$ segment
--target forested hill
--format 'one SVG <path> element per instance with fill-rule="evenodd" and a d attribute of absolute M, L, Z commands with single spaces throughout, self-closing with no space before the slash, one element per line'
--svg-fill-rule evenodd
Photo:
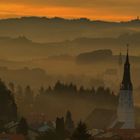
<path fill-rule="evenodd" d="M 140 22 L 138 19 L 129 21 L 127 22 L 115 22 L 95 21 L 84 18 L 78 19 L 71 19 L 71 20 L 55 17 L 56 18 L 36 17 L 23 17 L 21 18 L 1 19 L 0 22 L 0 35 L 3 36 L 18 37 L 16 36 L 24 35 L 34 41 L 51 42 L 61 41 L 83 37 L 105 37 L 103 36 L 109 37 L 114 36 L 118 36 L 121 34 L 128 32 L 128 33 L 132 33 L 139 30 L 140 28 Z"/>

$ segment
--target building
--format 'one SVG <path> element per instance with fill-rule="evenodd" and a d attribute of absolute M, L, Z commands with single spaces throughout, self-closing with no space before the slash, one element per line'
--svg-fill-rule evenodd
<path fill-rule="evenodd" d="M 140 140 L 140 129 L 136 128 L 135 127 L 135 115 L 134 111 L 133 94 L 133 87 L 131 79 L 131 72 L 129 58 L 129 54 L 128 49 L 124 66 L 123 78 L 120 87 L 119 95 L 118 106 L 116 111 L 104 109 L 95 109 L 89 116 L 85 122 L 90 130 L 89 132 L 91 133 L 93 137 L 91 140 L 93 139 L 94 140 Z"/>
<path fill-rule="evenodd" d="M 97 108 L 88 116 L 85 122 L 90 130 L 94 129 L 107 130 L 107 129 L 116 130 L 120 129 L 125 130 L 131 130 L 135 129 L 135 119 L 134 112 L 133 93 L 133 86 L 131 80 L 131 72 L 129 58 L 129 53 L 127 48 L 127 53 L 125 62 L 124 67 L 123 78 L 120 87 L 119 95 L 118 106 L 116 110 L 101 109 L 97 109 Z"/>
<path fill-rule="evenodd" d="M 131 80 L 131 74 L 129 58 L 128 50 L 127 48 L 127 53 L 126 60 L 124 66 L 124 71 L 123 78 L 120 88 L 119 98 L 119 102 L 117 110 L 117 119 L 118 117 L 117 123 L 123 123 L 123 126 L 122 124 L 121 129 L 133 129 L 135 128 L 134 111 L 133 94 L 133 86 Z"/>

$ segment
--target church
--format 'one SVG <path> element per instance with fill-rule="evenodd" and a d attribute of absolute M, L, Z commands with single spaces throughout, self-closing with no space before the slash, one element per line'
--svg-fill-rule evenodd
<path fill-rule="evenodd" d="M 88 117 L 86 121 L 85 121 L 89 128 L 90 129 L 98 129 L 102 130 L 109 129 L 128 129 L 126 130 L 132 129 L 130 130 L 135 129 L 135 119 L 134 110 L 133 93 L 133 85 L 131 79 L 131 71 L 129 59 L 129 51 L 127 47 L 127 52 L 124 65 L 124 69 L 122 81 L 120 85 L 119 94 L 118 105 L 116 110 L 102 109 L 98 109 L 98 108 L 94 110 L 93 111 Z"/>
<path fill-rule="evenodd" d="M 119 101 L 118 107 L 117 110 L 117 116 L 118 120 L 116 121 L 121 122 L 123 123 L 123 124 L 121 128 L 126 129 L 133 129 L 135 128 L 134 111 L 133 94 L 133 86 L 131 81 L 131 77 L 130 64 L 129 59 L 128 48 L 127 51 L 126 61 L 124 65 L 124 71 L 123 78 L 122 82 L 120 86 Z"/>

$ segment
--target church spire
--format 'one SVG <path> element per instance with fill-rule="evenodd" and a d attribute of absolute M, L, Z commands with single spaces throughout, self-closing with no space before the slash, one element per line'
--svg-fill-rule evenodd
<path fill-rule="evenodd" d="M 129 46 L 127 43 L 127 51 L 126 58 L 124 66 L 123 80 L 122 80 L 119 96 L 119 102 L 117 110 L 118 122 L 122 122 L 124 123 L 121 127 L 121 129 L 135 129 L 135 122 L 134 111 L 133 94 L 133 86 L 131 82 L 131 75 L 129 59 Z"/>
<path fill-rule="evenodd" d="M 123 80 L 121 85 L 121 89 L 124 90 L 132 90 L 133 86 L 132 88 L 131 77 L 131 76 L 130 72 L 131 74 L 130 69 L 129 56 L 129 46 L 127 43 L 127 51 L 126 60 L 124 66 L 124 71 Z"/>
<path fill-rule="evenodd" d="M 126 64 L 129 64 L 129 44 L 127 44 L 127 53 L 126 60 Z"/>

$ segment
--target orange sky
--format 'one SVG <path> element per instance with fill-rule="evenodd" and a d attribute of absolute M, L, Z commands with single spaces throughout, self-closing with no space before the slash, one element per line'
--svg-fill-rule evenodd
<path fill-rule="evenodd" d="M 56 16 L 68 18 L 75 18 L 86 17 L 92 19 L 108 20 L 112 21 L 129 20 L 139 15 L 140 11 L 139 4 L 140 6 L 140 0 L 116 0 L 118 1 L 112 0 L 63 0 L 0 0 L 0 18 L 16 17 L 25 16 L 43 16 L 52 17 Z"/>

